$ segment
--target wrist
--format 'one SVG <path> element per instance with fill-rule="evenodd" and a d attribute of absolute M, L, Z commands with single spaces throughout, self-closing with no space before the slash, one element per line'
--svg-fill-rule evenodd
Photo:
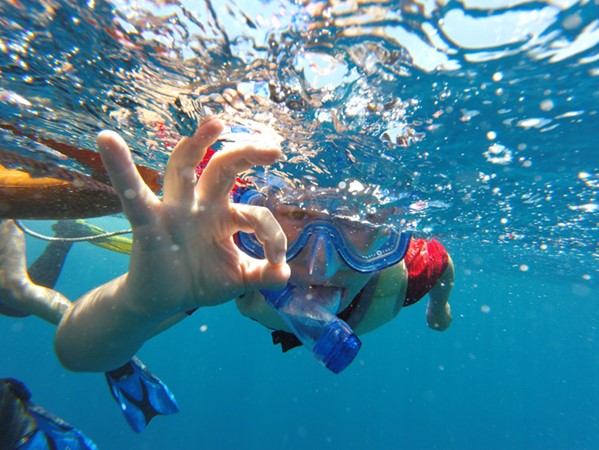
<path fill-rule="evenodd" d="M 167 293 L 156 290 L 138 289 L 136 284 L 133 283 L 128 274 L 124 274 L 118 281 L 116 288 L 115 297 L 118 303 L 122 303 L 123 308 L 130 317 L 152 322 L 153 323 L 159 323 L 177 314 L 191 310 L 195 306 L 190 302 L 186 302 Z"/>

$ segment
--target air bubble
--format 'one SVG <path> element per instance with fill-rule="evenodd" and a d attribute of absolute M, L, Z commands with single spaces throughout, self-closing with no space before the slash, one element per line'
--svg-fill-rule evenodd
<path fill-rule="evenodd" d="M 546 99 L 541 102 L 540 107 L 541 110 L 546 112 L 550 111 L 554 108 L 554 104 L 552 100 L 550 99 Z"/>
<path fill-rule="evenodd" d="M 565 18 L 562 22 L 563 27 L 568 30 L 571 30 L 580 27 L 583 22 L 583 21 L 579 14 L 576 13 L 569 16 Z"/>
<path fill-rule="evenodd" d="M 126 189 L 123 194 L 125 198 L 131 200 L 136 198 L 137 196 L 137 194 L 135 190 L 131 189 Z"/>

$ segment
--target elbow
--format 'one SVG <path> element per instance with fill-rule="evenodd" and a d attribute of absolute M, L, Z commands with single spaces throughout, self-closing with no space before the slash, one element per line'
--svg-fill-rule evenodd
<path fill-rule="evenodd" d="M 54 340 L 54 349 L 58 359 L 62 366 L 68 370 L 75 372 L 100 372 L 105 371 L 100 358 L 96 358 L 93 352 L 87 347 L 88 343 L 85 338 L 85 336 L 81 336 L 76 330 L 69 329 L 64 320 L 59 325 L 56 332 Z"/>
<path fill-rule="evenodd" d="M 132 358 L 135 352 L 107 346 L 104 342 L 99 342 L 89 337 L 91 336 L 84 334 L 80 334 L 61 323 L 56 333 L 54 341 L 54 346 L 55 352 L 61 364 L 68 370 L 75 372 L 107 372 L 113 370 L 122 366 Z"/>
<path fill-rule="evenodd" d="M 84 364 L 84 359 L 79 357 L 79 347 L 82 343 L 81 337 L 77 336 L 77 332 L 73 330 L 70 324 L 70 317 L 74 308 L 70 308 L 63 316 L 57 327 L 54 339 L 54 349 L 58 359 L 62 366 L 71 371 L 78 372 L 86 372 L 90 371 Z"/>
<path fill-rule="evenodd" d="M 97 353 L 101 352 L 104 348 L 98 342 L 94 341 L 86 331 L 86 327 L 77 321 L 74 312 L 75 308 L 71 308 L 68 312 L 64 314 L 57 328 L 54 338 L 54 349 L 57 357 L 62 366 L 68 370 L 75 372 L 101 372 L 105 371 L 105 358 L 101 358 Z"/>
<path fill-rule="evenodd" d="M 54 342 L 54 350 L 62 366 L 71 371 L 78 372 L 89 372 L 94 371 L 85 365 L 83 360 L 77 356 L 76 351 L 71 344 L 71 340 L 66 337 L 60 326 L 56 334 Z"/>
<path fill-rule="evenodd" d="M 65 339 L 57 335 L 54 344 L 55 353 L 63 367 L 70 371 L 77 372 L 85 372 L 89 373 L 102 372 L 106 372 L 122 366 L 126 362 L 116 362 L 110 357 L 104 357 L 71 344 Z"/>
<path fill-rule="evenodd" d="M 431 320 L 427 321 L 427 324 L 429 328 L 436 331 L 441 331 L 439 332 L 445 331 L 450 327 L 452 319 L 450 318 L 438 321 L 436 320 Z"/>

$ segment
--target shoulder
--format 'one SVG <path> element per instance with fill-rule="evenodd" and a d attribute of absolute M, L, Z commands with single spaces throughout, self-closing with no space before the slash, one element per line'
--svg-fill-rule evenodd
<path fill-rule="evenodd" d="M 397 297 L 402 291 L 405 293 L 408 277 L 408 272 L 405 261 L 402 261 L 397 264 L 379 272 L 378 280 L 376 280 L 376 288 L 374 292 L 374 297 L 376 298 Z"/>
<path fill-rule="evenodd" d="M 403 261 L 378 273 L 378 276 L 371 280 L 372 285 L 365 287 L 373 290 L 368 298 L 361 298 L 354 315 L 349 318 L 349 323 L 354 326 L 354 331 L 360 335 L 367 333 L 374 330 L 391 321 L 396 317 L 403 305 L 407 288 L 407 270 L 404 261 Z"/>
<path fill-rule="evenodd" d="M 411 276 L 415 272 L 419 272 L 423 270 L 426 265 L 432 263 L 439 264 L 445 268 L 449 259 L 449 254 L 443 245 L 435 239 L 428 240 L 424 239 L 412 239 L 404 259 Z"/>

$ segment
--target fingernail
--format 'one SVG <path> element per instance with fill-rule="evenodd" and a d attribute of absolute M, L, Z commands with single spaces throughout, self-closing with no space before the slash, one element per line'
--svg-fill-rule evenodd
<path fill-rule="evenodd" d="M 203 111 L 203 115 L 201 116 L 200 117 L 199 124 L 202 125 L 203 125 L 211 121 L 212 120 L 216 119 L 216 116 L 212 114 L 212 113 L 209 109 L 207 112 L 206 107 Z"/>

